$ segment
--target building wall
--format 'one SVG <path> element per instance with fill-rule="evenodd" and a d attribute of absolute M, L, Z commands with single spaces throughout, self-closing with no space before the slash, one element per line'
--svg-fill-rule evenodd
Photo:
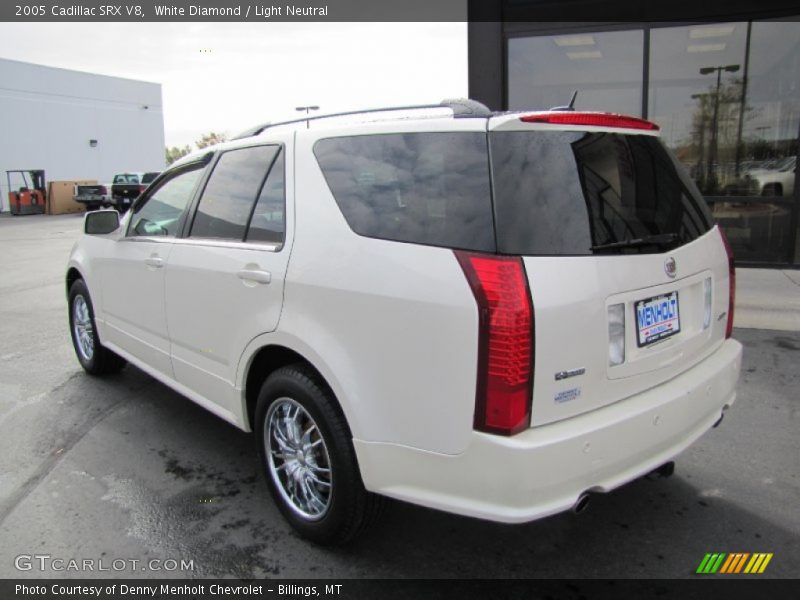
<path fill-rule="evenodd" d="M 126 171 L 158 171 L 164 168 L 164 133 L 161 84 L 80 72 L 0 59 L 0 190 L 0 210 L 8 210 L 6 169 L 45 169 L 47 180 L 95 179 L 102 182 L 110 181 L 114 173 Z M 12 188 L 20 186 L 20 179 L 12 179 Z M 98 140 L 95 147 L 90 146 L 90 140 Z"/>

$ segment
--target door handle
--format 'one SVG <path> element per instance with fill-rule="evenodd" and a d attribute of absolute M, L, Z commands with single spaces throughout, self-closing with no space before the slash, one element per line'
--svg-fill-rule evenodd
<path fill-rule="evenodd" d="M 162 268 L 164 265 L 164 260 L 156 255 L 152 255 L 145 259 L 144 263 L 150 267 L 157 268 Z"/>
<path fill-rule="evenodd" d="M 256 269 L 251 269 L 245 268 L 237 272 L 238 277 L 245 282 L 251 282 L 263 284 L 269 284 L 271 281 L 271 273 L 267 271 Z"/>

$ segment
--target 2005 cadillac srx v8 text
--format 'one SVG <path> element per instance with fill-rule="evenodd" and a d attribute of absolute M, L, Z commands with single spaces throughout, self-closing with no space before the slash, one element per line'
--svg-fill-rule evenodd
<path fill-rule="evenodd" d="M 608 491 L 658 468 L 668 471 L 674 458 L 720 420 L 735 399 L 742 347 L 732 339 L 734 276 L 730 247 L 693 183 L 660 140 L 656 124 L 617 114 L 564 110 L 494 114 L 478 103 L 464 100 L 426 106 L 366 111 L 257 126 L 232 140 L 183 158 L 159 176 L 122 219 L 114 210 L 87 214 L 66 275 L 71 333 L 78 359 L 89 375 L 112 373 L 130 362 L 222 418 L 255 435 L 267 486 L 284 516 L 303 536 L 324 544 L 350 540 L 377 516 L 384 496 L 473 517 L 509 523 L 525 522 L 583 505 L 588 493 Z"/>

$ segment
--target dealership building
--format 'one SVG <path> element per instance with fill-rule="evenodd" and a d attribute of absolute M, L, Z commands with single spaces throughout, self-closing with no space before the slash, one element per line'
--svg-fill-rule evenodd
<path fill-rule="evenodd" d="M 620 112 L 652 120 L 660 126 L 663 141 L 675 152 L 705 196 L 717 221 L 725 228 L 740 266 L 800 266 L 799 210 L 796 168 L 800 125 L 800 8 L 787 2 L 656 2 L 640 3 L 636 22 L 609 21 L 615 13 L 633 10 L 619 2 L 597 2 L 582 0 L 508 0 L 490 4 L 469 0 L 469 95 L 496 110 L 540 109 L 566 105 L 577 89 L 576 109 Z M 566 11 L 587 21 L 559 23 Z"/>
<path fill-rule="evenodd" d="M 0 148 L 0 211 L 9 211 L 6 170 L 45 170 L 46 181 L 69 180 L 95 180 L 108 183 L 115 173 L 127 171 L 159 171 L 164 169 L 164 131 L 161 84 L 80 72 L 9 60 L 0 59 L 0 108 L 3 142 Z M 14 173 L 11 177 L 11 189 L 19 189 L 24 183 L 20 176 Z"/>

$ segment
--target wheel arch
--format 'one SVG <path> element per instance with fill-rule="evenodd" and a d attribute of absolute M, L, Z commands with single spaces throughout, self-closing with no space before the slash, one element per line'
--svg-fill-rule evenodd
<path fill-rule="evenodd" d="M 83 279 L 85 281 L 83 274 L 74 266 L 70 266 L 67 271 L 66 276 L 66 292 L 68 296 L 71 288 L 75 281 L 79 279 Z"/>
<path fill-rule="evenodd" d="M 260 346 L 253 352 L 246 364 L 242 379 L 243 415 L 243 424 L 245 429 L 252 431 L 257 401 L 262 384 L 270 374 L 282 367 L 292 364 L 302 364 L 312 371 L 319 381 L 328 391 L 342 413 L 349 428 L 351 427 L 350 421 L 337 393 L 329 379 L 307 354 L 282 343 L 272 342 Z"/>

